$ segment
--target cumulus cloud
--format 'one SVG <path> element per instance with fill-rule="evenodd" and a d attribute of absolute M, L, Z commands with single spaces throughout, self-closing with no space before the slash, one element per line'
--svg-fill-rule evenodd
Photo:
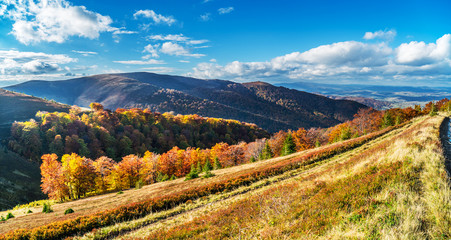
<path fill-rule="evenodd" d="M 48 54 L 36 52 L 22 52 L 14 50 L 9 50 L 7 51 L 0 51 L 0 74 L 3 75 L 33 74 L 42 74 L 56 72 L 63 70 L 59 65 L 74 62 L 78 60 L 61 54 Z"/>
<path fill-rule="evenodd" d="M 180 56 L 195 57 L 197 58 L 205 56 L 204 54 L 195 54 L 191 53 L 184 47 L 176 43 L 172 42 L 166 42 L 162 44 L 160 51 L 165 54 L 176 56 Z"/>
<path fill-rule="evenodd" d="M 399 46 L 396 50 L 396 61 L 401 64 L 418 66 L 423 65 L 435 63 L 443 61 L 449 58 L 451 50 L 451 34 L 446 34 L 437 40 L 436 43 L 431 43 L 427 44 L 421 40 L 421 42 L 413 41 L 409 43 L 404 43 Z"/>
<path fill-rule="evenodd" d="M 158 53 L 158 49 L 160 45 L 158 44 L 153 44 L 155 45 L 149 44 L 146 46 L 145 47 L 143 51 L 145 53 L 149 53 L 152 58 L 153 57 L 157 58 L 159 57 Z M 147 56 L 148 56 L 150 55 L 147 55 L 143 57 L 145 58 L 149 58 Z"/>
<path fill-rule="evenodd" d="M 43 41 L 61 43 L 65 41 L 70 37 L 75 36 L 93 39 L 98 38 L 100 33 L 105 32 L 113 32 L 119 30 L 111 26 L 113 20 L 108 16 L 104 16 L 98 13 L 88 10 L 83 6 L 74 6 L 64 0 L 38 0 L 35 4 L 35 1 L 9 0 L 0 5 L 0 9 L 9 9 L 3 12 L 3 16 L 8 18 L 14 22 L 12 28 L 11 34 L 14 35 L 17 40 L 26 45 Z"/>
<path fill-rule="evenodd" d="M 395 30 L 388 30 L 384 31 L 381 30 L 374 32 L 366 32 L 363 37 L 363 39 L 368 40 L 374 39 L 378 39 L 393 40 L 396 35 L 397 34 Z"/>
<path fill-rule="evenodd" d="M 385 43 L 365 43 L 353 41 L 339 42 L 321 46 L 302 52 L 295 52 L 281 56 L 262 62 L 245 62 L 235 61 L 222 65 L 212 62 L 206 62 L 200 63 L 187 75 L 200 78 L 221 78 L 247 81 L 261 79 L 278 79 L 319 80 L 339 80 L 353 81 L 377 79 L 390 79 L 390 81 L 404 79 L 451 79 L 451 62 L 450 58 L 451 40 L 451 34 L 446 34 L 434 43 L 415 42 L 405 43 L 394 49 L 390 47 Z"/>
<path fill-rule="evenodd" d="M 233 11 L 234 9 L 234 7 L 228 7 L 226 8 L 220 8 L 219 7 L 218 12 L 220 15 L 227 14 Z"/>
<path fill-rule="evenodd" d="M 155 24 L 165 24 L 169 26 L 170 26 L 176 22 L 176 19 L 172 16 L 164 16 L 160 14 L 155 13 L 155 11 L 146 9 L 148 10 L 142 10 L 136 11 L 134 15 L 133 15 L 135 18 L 136 19 L 139 17 L 143 17 L 151 19 Z"/>
<path fill-rule="evenodd" d="M 200 40 L 195 40 L 182 34 L 169 34 L 167 35 L 152 35 L 147 37 L 147 40 L 161 42 L 157 44 L 150 44 L 146 46 L 143 51 L 145 53 L 149 53 L 148 57 L 149 56 L 157 58 L 159 57 L 159 53 L 175 56 L 195 57 L 197 58 L 205 56 L 204 54 L 191 53 L 190 49 L 194 49 L 205 48 L 209 46 L 198 46 L 210 41 L 204 39 Z"/>

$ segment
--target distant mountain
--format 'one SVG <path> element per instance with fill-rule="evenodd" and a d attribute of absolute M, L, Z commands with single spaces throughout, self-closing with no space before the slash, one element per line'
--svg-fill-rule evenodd
<path fill-rule="evenodd" d="M 378 110 L 388 109 L 392 107 L 393 105 L 394 104 L 388 101 L 377 100 L 372 98 L 360 97 L 346 96 L 342 96 L 324 95 L 327 97 L 338 100 L 349 100 L 358 102 Z"/>
<path fill-rule="evenodd" d="M 451 96 L 451 87 L 436 87 L 414 86 L 398 86 L 351 84 L 330 84 L 306 82 L 292 82 L 290 83 L 281 83 L 276 85 L 319 94 L 336 99 L 345 99 L 354 100 L 377 109 L 382 109 L 396 107 L 406 107 L 418 104 L 423 105 L 431 101 L 437 101 Z M 390 106 L 386 106 L 388 102 Z"/>
<path fill-rule="evenodd" d="M 323 96 L 272 85 L 264 82 L 254 82 L 242 84 L 230 81 L 218 80 L 204 80 L 179 76 L 162 75 L 143 72 L 135 73 L 106 74 L 59 81 L 31 81 L 9 87 L 5 89 L 54 100 L 62 103 L 86 107 L 92 102 L 99 102 L 109 109 L 136 107 L 149 108 L 153 111 L 164 112 L 173 112 L 177 114 L 197 114 L 202 116 L 232 119 L 253 123 L 272 132 L 284 129 L 291 129 L 315 127 L 329 127 L 350 119 L 361 108 L 366 108 L 367 106 L 353 101 L 345 100 L 334 100 Z"/>
<path fill-rule="evenodd" d="M 24 121 L 35 117 L 36 112 L 41 111 L 49 111 L 47 112 L 61 111 L 68 112 L 69 106 L 42 100 L 38 98 L 29 96 L 22 94 L 15 93 L 0 89 L 0 193 L 0 210 L 5 209 L 9 209 L 19 204 L 41 199 L 45 197 L 40 190 L 40 170 L 38 164 L 27 160 L 12 152 L 7 150 L 6 143 L 10 135 L 10 127 L 14 121 Z"/>

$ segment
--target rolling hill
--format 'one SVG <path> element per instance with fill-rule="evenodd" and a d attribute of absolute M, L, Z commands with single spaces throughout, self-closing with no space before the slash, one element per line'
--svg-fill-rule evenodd
<path fill-rule="evenodd" d="M 31 201 L 45 197 L 41 192 L 40 187 L 40 172 L 38 164 L 27 160 L 16 154 L 6 149 L 7 140 L 10 135 L 10 130 L 11 126 L 14 121 L 25 121 L 35 117 L 37 111 L 45 111 L 52 112 L 57 111 L 68 112 L 69 106 L 47 101 L 37 98 L 0 89 L 0 193 L 0 209 L 5 209 L 13 207 L 17 204 Z"/>
<path fill-rule="evenodd" d="M 239 83 L 221 80 L 207 80 L 142 72 L 135 73 L 105 74 L 60 81 L 31 81 L 8 87 L 6 89 L 31 95 L 51 99 L 62 103 L 86 107 L 92 102 L 98 102 L 110 109 L 136 107 L 149 108 L 153 111 L 164 112 L 174 112 L 178 114 L 196 114 L 207 117 L 213 117 L 238 120 L 256 124 L 260 127 L 272 132 L 284 129 L 292 129 L 316 127 L 329 127 L 350 119 L 361 108 L 366 108 L 367 106 L 353 101 L 345 100 L 333 100 L 326 97 L 281 87 L 277 87 L 263 82 Z"/>
<path fill-rule="evenodd" d="M 270 239 L 310 239 L 314 238 L 335 239 L 339 238 L 380 239 L 388 238 L 405 239 L 426 239 L 447 238 L 451 237 L 450 226 L 451 193 L 439 131 L 448 123 L 443 115 L 434 117 L 426 116 L 417 118 L 408 123 L 350 140 L 300 152 L 291 155 L 214 171 L 215 176 L 207 179 L 200 178 L 188 181 L 180 179 L 149 185 L 139 189 L 129 189 L 120 194 L 114 193 L 53 205 L 54 212 L 50 214 L 40 213 L 41 207 L 25 207 L 10 212 L 16 216 L 0 224 L 0 239 L 36 238 L 49 239 L 60 239 L 72 236 L 76 239 L 241 239 L 265 238 Z M 72 208 L 74 213 L 65 215 L 64 210 Z M 0 212 L 3 217 L 8 212 Z"/>

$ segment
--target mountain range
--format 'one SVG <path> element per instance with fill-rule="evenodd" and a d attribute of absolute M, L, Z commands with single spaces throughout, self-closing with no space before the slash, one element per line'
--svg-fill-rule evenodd
<path fill-rule="evenodd" d="M 358 110 L 367 106 L 354 101 L 346 100 L 334 100 L 327 97 L 296 90 L 276 86 L 263 82 L 240 83 L 223 80 L 205 80 L 180 76 L 163 75 L 144 72 L 136 72 L 134 73 L 105 74 L 58 81 L 31 81 L 4 88 L 6 89 L 56 101 L 66 104 L 88 107 L 91 102 L 98 102 L 110 109 L 135 107 L 149 108 L 153 111 L 164 112 L 172 112 L 176 114 L 197 114 L 201 116 L 234 119 L 255 124 L 271 132 L 280 130 L 316 127 L 329 127 L 352 118 Z"/>

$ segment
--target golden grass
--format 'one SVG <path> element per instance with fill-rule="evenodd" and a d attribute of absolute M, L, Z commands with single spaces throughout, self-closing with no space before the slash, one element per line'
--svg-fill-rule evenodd
<path fill-rule="evenodd" d="M 341 155 L 326 163 L 299 173 L 295 177 L 191 211 L 158 222 L 120 237 L 125 239 L 139 237 L 155 239 L 336 239 L 450 239 L 451 223 L 451 186 L 445 168 L 445 163 L 439 139 L 439 126 L 444 116 L 436 117 L 421 117 L 409 128 L 393 137 L 387 137 L 382 141 L 377 141 Z"/>

